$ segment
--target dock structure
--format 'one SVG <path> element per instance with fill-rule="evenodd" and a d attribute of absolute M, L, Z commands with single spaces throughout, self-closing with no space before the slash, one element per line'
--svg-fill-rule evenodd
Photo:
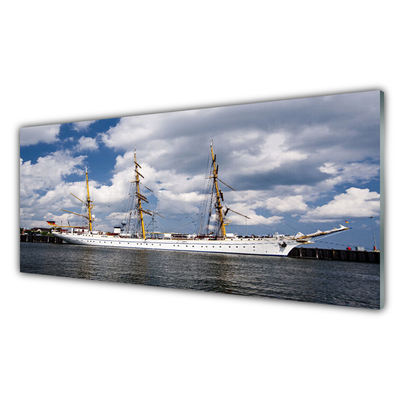
<path fill-rule="evenodd" d="M 20 242 L 32 242 L 51 243 L 60 244 L 64 241 L 60 238 L 55 236 L 47 235 L 33 235 L 27 234 L 29 235 L 22 235 L 21 233 L 20 238 Z"/>
<path fill-rule="evenodd" d="M 356 262 L 373 263 L 380 263 L 380 252 L 374 251 L 345 250 L 335 249 L 325 249 L 300 247 L 296 247 L 291 250 L 288 256 L 292 258 L 315 259 L 328 260 Z"/>

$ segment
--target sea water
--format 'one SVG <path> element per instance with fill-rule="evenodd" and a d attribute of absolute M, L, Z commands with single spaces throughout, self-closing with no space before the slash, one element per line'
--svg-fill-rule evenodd
<path fill-rule="evenodd" d="M 130 249 L 95 247 L 83 245 L 35 243 L 23 242 L 20 246 L 20 272 L 94 280 L 138 284 L 181 289 L 187 289 L 250 296 L 254 296 L 378 309 L 380 303 L 379 264 L 374 264 L 313 259 L 309 260 L 278 257 L 166 251 L 162 250 Z"/>

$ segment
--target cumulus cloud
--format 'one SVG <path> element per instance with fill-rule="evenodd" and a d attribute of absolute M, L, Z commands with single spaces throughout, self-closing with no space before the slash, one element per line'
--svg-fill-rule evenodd
<path fill-rule="evenodd" d="M 271 226 L 275 225 L 283 220 L 283 216 L 278 216 L 264 217 L 263 215 L 257 214 L 256 210 L 249 208 L 249 204 L 236 203 L 229 206 L 234 212 L 228 212 L 227 216 L 228 220 L 231 225 L 246 226 L 251 226 L 260 225 Z M 236 214 L 235 212 L 239 213 L 246 216 L 246 217 Z"/>
<path fill-rule="evenodd" d="M 47 125 L 43 126 L 20 128 L 20 146 L 24 146 L 35 145 L 40 142 L 45 143 L 53 143 L 59 140 L 60 123 L 55 125 Z"/>
<path fill-rule="evenodd" d="M 331 176 L 325 180 L 320 184 L 319 189 L 325 191 L 330 190 L 336 186 L 345 183 L 350 184 L 361 183 L 365 183 L 375 178 L 379 178 L 380 169 L 380 165 L 375 163 L 375 164 L 368 162 L 364 163 L 356 162 L 358 163 L 353 162 L 346 164 L 324 163 L 324 165 L 320 167 L 320 171 Z"/>
<path fill-rule="evenodd" d="M 287 163 L 299 162 L 299 161 L 307 159 L 308 155 L 297 151 L 289 149 L 290 141 L 290 135 L 283 132 L 271 133 L 268 135 L 263 137 L 262 132 L 250 132 L 251 137 L 258 138 L 259 144 L 256 149 L 245 146 L 245 142 L 247 139 L 247 135 L 245 136 L 240 132 L 239 134 L 243 142 L 241 146 L 239 142 L 238 145 L 232 152 L 232 158 L 246 166 L 247 173 L 262 173 L 279 167 Z"/>
<path fill-rule="evenodd" d="M 97 121 L 95 120 L 91 121 L 88 121 L 76 122 L 72 124 L 72 129 L 79 132 L 82 131 L 86 131 L 91 124 L 92 124 Z"/>
<path fill-rule="evenodd" d="M 59 184 L 65 176 L 75 173 L 79 174 L 83 174 L 83 170 L 81 168 L 85 159 L 85 156 L 80 156 L 74 157 L 67 151 L 60 150 L 52 153 L 44 157 L 39 157 L 36 163 L 33 163 L 29 160 L 25 162 L 20 158 L 20 192 L 21 196 L 28 196 L 34 192 L 39 190 L 43 190 L 53 188 Z"/>
<path fill-rule="evenodd" d="M 301 221 L 318 222 L 332 221 L 336 219 L 356 218 L 363 217 L 378 216 L 380 209 L 380 194 L 376 192 L 372 192 L 368 189 L 362 189 L 353 187 L 346 190 L 347 192 L 334 196 L 333 200 L 326 204 L 309 211 L 301 217 Z"/>
<path fill-rule="evenodd" d="M 147 141 L 155 139 L 154 135 L 160 126 L 163 120 L 168 119 L 168 114 L 152 114 L 152 115 L 125 117 L 121 118 L 117 126 L 111 128 L 105 133 L 101 134 L 101 139 L 106 146 L 114 149 L 133 150 L 140 144 Z"/>
<path fill-rule="evenodd" d="M 118 124 L 101 135 L 101 140 L 107 147 L 128 152 L 137 149 L 139 162 L 147 163 L 157 170 L 175 170 L 182 174 L 198 175 L 209 153 L 209 139 L 214 139 L 214 149 L 217 154 L 223 176 L 238 190 L 256 189 L 261 190 L 270 189 L 278 185 L 286 185 L 289 192 L 296 184 L 315 188 L 313 193 L 329 191 L 336 186 L 345 183 L 355 184 L 357 180 L 377 177 L 379 156 L 379 91 L 363 93 L 325 97 L 214 108 L 192 111 L 176 112 L 121 118 Z M 371 161 L 365 163 L 366 158 Z"/>
<path fill-rule="evenodd" d="M 88 137 L 82 136 L 83 137 L 79 138 L 76 148 L 77 151 L 94 151 L 98 149 L 100 147 L 99 146 L 95 138 Z"/>
<path fill-rule="evenodd" d="M 276 212 L 282 213 L 295 212 L 305 212 L 308 207 L 306 203 L 301 195 L 296 196 L 280 197 L 272 197 L 267 199 L 259 205 L 271 211 Z"/>

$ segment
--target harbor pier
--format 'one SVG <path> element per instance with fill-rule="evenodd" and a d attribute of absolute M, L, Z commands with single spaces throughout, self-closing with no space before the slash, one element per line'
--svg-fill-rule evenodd
<path fill-rule="evenodd" d="M 21 234 L 20 237 L 20 242 L 34 242 L 51 243 L 60 244 L 63 242 L 62 238 L 56 237 L 57 236 L 45 235 L 30 235 L 32 234 L 25 235 Z"/>
<path fill-rule="evenodd" d="M 292 258 L 315 259 L 329 260 L 344 261 L 349 261 L 371 263 L 380 263 L 380 252 L 372 251 L 348 250 L 329 249 L 309 248 L 296 247 L 291 250 L 288 256 Z"/>

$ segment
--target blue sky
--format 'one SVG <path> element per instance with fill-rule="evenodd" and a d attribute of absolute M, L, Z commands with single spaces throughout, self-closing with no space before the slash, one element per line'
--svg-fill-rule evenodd
<path fill-rule="evenodd" d="M 235 190 L 222 186 L 226 205 L 237 212 L 247 215 L 250 220 L 230 212 L 227 231 L 240 234 L 307 233 L 336 227 L 348 221 L 349 231 L 318 241 L 315 246 L 332 248 L 362 246 L 372 250 L 373 242 L 372 225 L 379 249 L 380 204 L 380 91 L 364 92 L 175 112 L 22 128 L 20 134 L 20 209 L 21 227 L 46 227 L 46 219 L 73 225 L 84 223 L 79 218 L 63 212 L 61 208 L 81 213 L 81 203 L 69 193 L 85 199 L 84 172 L 88 169 L 95 216 L 94 229 L 108 231 L 121 222 L 134 170 L 133 155 L 135 150 L 144 175 L 143 184 L 154 191 L 142 190 L 149 200 L 148 208 L 157 211 L 166 218 L 156 220 L 161 231 L 196 233 L 207 175 L 211 138 L 217 155 L 220 178 Z"/>

